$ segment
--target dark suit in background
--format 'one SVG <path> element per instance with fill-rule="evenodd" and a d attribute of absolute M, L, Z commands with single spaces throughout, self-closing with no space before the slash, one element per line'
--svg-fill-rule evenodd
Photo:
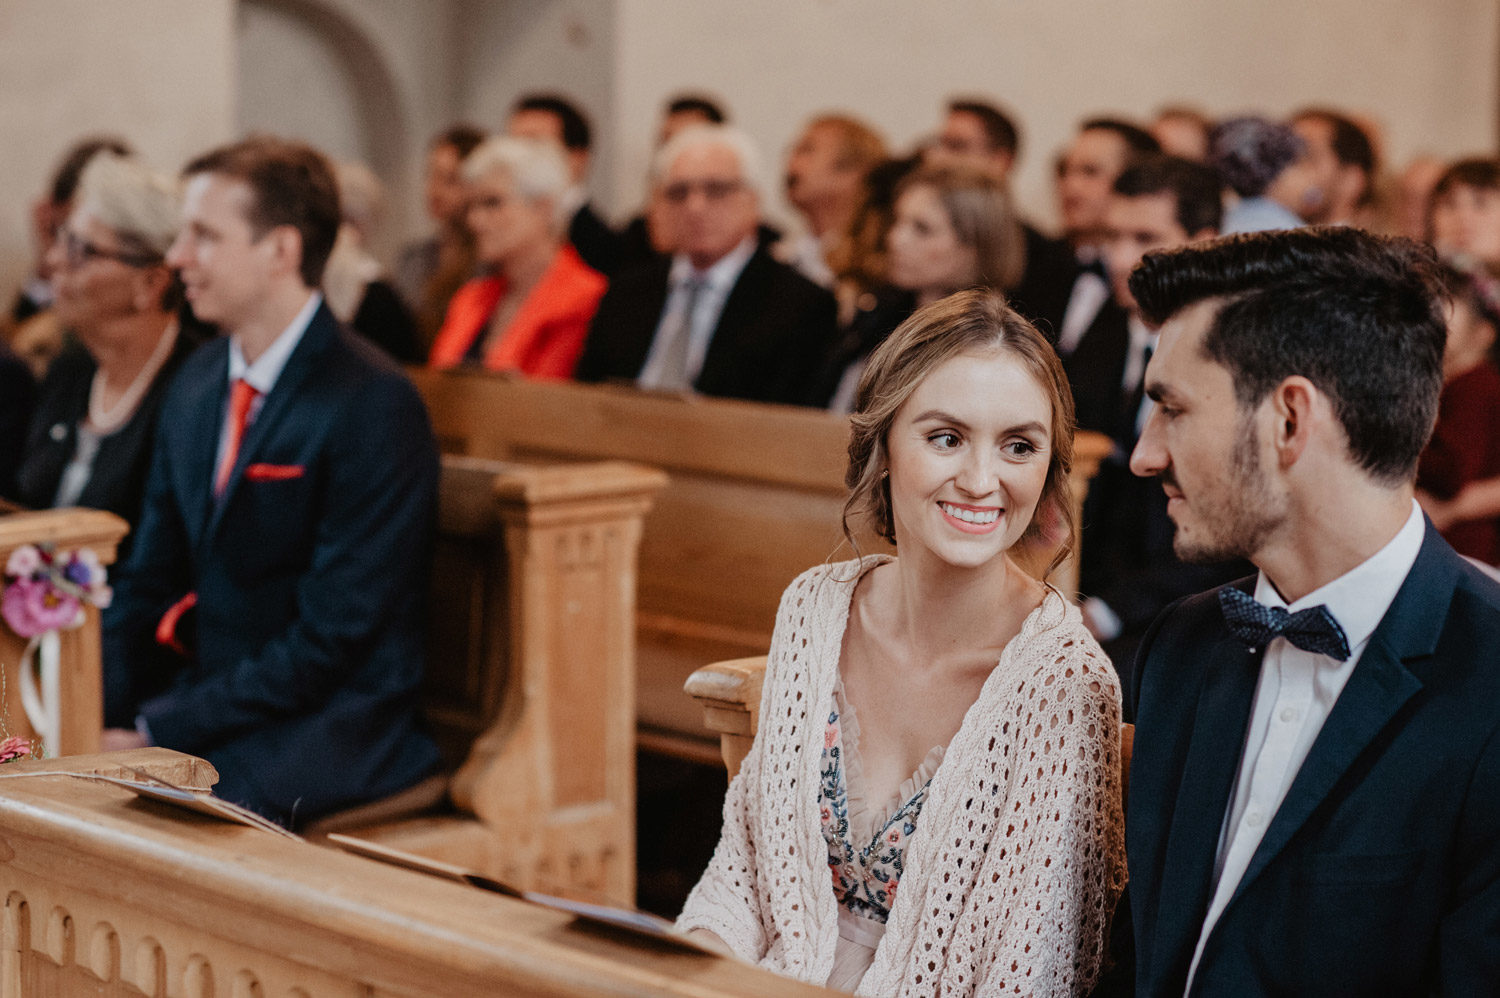
<path fill-rule="evenodd" d="M 1500 989 L 1500 587 L 1457 556 L 1429 525 L 1417 560 L 1361 657 L 1206 943 L 1193 983 L 1193 995 L 1496 995 Z M 1170 607 L 1145 638 L 1134 686 L 1136 729 L 1128 811 L 1129 919 L 1134 921 L 1136 994 L 1180 997 L 1213 891 L 1215 856 L 1240 761 L 1262 659 L 1228 634 L 1215 594 L 1203 594 Z"/>
<path fill-rule="evenodd" d="M 157 744 L 206 757 L 220 771 L 219 795 L 291 824 L 394 793 L 429 775 L 439 762 L 436 748 L 418 728 L 416 694 L 422 671 L 426 584 L 434 524 L 439 462 L 422 399 L 402 374 L 372 347 L 341 328 L 325 306 L 320 307 L 249 428 L 221 500 L 213 496 L 216 455 L 227 404 L 228 339 L 215 340 L 184 363 L 165 400 L 135 552 L 117 580 L 115 603 L 105 616 L 106 725 L 129 727 L 139 715 Z M 197 593 L 196 609 L 177 631 L 193 652 L 188 663 L 153 640 L 161 614 L 188 591 Z"/>
<path fill-rule="evenodd" d="M 0 497 L 20 499 L 16 492 L 16 475 L 23 457 L 27 428 L 35 401 L 36 385 L 28 366 L 0 340 Z"/>
<path fill-rule="evenodd" d="M 832 295 L 787 266 L 774 260 L 764 248 L 758 245 L 726 299 L 693 388 L 705 395 L 804 405 L 833 346 L 836 335 L 836 305 Z M 671 260 L 664 257 L 613 279 L 593 320 L 576 375 L 579 380 L 637 379 L 646 361 L 668 296 Z"/>

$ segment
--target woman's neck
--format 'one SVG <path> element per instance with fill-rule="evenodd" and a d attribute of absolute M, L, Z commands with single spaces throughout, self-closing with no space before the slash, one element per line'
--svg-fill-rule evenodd
<path fill-rule="evenodd" d="M 550 240 L 535 246 L 521 250 L 503 262 L 502 267 L 504 275 L 509 284 L 508 294 L 519 293 L 523 296 L 538 284 L 554 259 L 559 248 L 557 241 Z"/>
<path fill-rule="evenodd" d="M 107 392 L 117 395 L 130 387 L 152 356 L 163 334 L 173 318 L 170 313 L 153 310 L 110 322 L 99 331 L 100 336 L 86 338 L 87 347 L 95 361 Z"/>
<path fill-rule="evenodd" d="M 1004 645 L 1017 630 L 1020 622 L 1042 600 L 1043 585 L 1017 567 L 1007 556 L 999 556 L 984 565 L 972 568 L 956 567 L 930 555 L 903 553 L 896 562 L 889 608 L 894 631 L 915 655 L 913 660 L 938 663 L 977 649 Z"/>

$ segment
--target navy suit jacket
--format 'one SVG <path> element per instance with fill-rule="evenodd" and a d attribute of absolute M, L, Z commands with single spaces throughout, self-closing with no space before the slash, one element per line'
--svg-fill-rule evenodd
<path fill-rule="evenodd" d="M 1209 938 L 1193 982 L 1194 995 L 1491 995 L 1500 993 L 1500 586 L 1459 558 L 1429 524 L 1420 554 L 1387 614 L 1379 624 Z M 1226 632 L 1215 592 L 1186 598 L 1166 611 L 1144 639 L 1135 679 L 1136 727 L 1127 827 L 1136 994 L 1181 996 L 1209 901 L 1220 832 L 1240 762 L 1261 660 Z"/>
<path fill-rule="evenodd" d="M 228 339 L 212 341 L 183 363 L 164 403 L 136 545 L 116 584 L 116 600 L 105 617 L 106 723 L 129 726 L 139 713 L 157 744 L 206 757 L 221 772 L 220 795 L 284 821 L 296 822 L 399 791 L 434 771 L 437 749 L 418 727 L 416 695 L 423 665 L 425 596 L 435 519 L 438 458 L 424 404 L 409 380 L 373 347 L 343 329 L 324 305 L 319 309 L 249 428 L 222 499 L 212 496 L 216 452 L 227 403 Z M 154 631 L 163 611 L 190 590 L 198 596 L 186 639 L 195 652 L 188 664 L 155 643 Z"/>
<path fill-rule="evenodd" d="M 790 404 L 806 404 L 836 339 L 836 304 L 832 295 L 758 247 L 745 266 L 726 299 L 694 387 L 705 395 Z M 637 378 L 646 361 L 669 293 L 670 258 L 664 257 L 612 279 L 596 313 L 575 376 L 582 381 Z"/>

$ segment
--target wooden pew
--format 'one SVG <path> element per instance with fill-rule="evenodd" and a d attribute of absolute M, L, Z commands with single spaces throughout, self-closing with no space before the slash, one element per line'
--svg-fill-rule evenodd
<path fill-rule="evenodd" d="M 545 467 L 510 465 L 481 459 L 444 458 L 424 704 L 430 725 L 454 771 L 448 793 L 455 813 L 392 817 L 403 797 L 315 822 L 309 833 L 340 831 L 466 867 L 531 889 L 588 891 L 620 904 L 632 904 L 635 892 L 634 642 L 635 560 L 643 515 L 665 480 L 661 472 L 618 462 Z"/>
<path fill-rule="evenodd" d="M 534 382 L 477 372 L 410 370 L 424 396 L 444 452 L 519 461 L 628 460 L 665 469 L 671 479 L 646 518 L 641 548 L 637 624 L 639 674 L 637 708 L 642 746 L 714 764 L 719 749 L 703 730 L 698 709 L 682 693 L 683 683 L 702 663 L 766 652 L 780 595 L 796 574 L 827 559 L 851 556 L 838 527 L 845 496 L 847 421 L 820 411 L 729 400 L 642 393 L 626 387 Z M 1083 434 L 1076 449 L 1075 489 L 1080 495 L 1110 445 L 1102 436 Z M 865 552 L 890 550 L 868 533 L 859 539 Z M 1069 566 L 1055 580 L 1069 592 L 1077 575 Z"/>
<path fill-rule="evenodd" d="M 192 998 L 317 998 L 324 995 L 429 998 L 474 995 L 540 996 L 668 995 L 686 998 L 831 995 L 740 963 L 588 927 L 559 912 L 395 867 L 135 799 L 128 790 L 67 775 L 28 775 L 38 770 L 117 771 L 124 765 L 147 768 L 177 784 L 211 781 L 216 774 L 202 761 L 155 748 L 132 753 L 0 766 L 0 886 L 6 897 L 0 958 L 0 994 L 8 998 L 31 995 Z"/>
<path fill-rule="evenodd" d="M 97 753 L 103 717 L 99 610 L 86 605 L 84 625 L 61 633 L 60 719 L 58 749 L 59 754 Z M 51 543 L 60 551 L 92 550 L 104 566 L 114 563 L 118 545 L 129 529 L 124 520 L 110 513 L 84 509 L 61 509 L 32 512 L 0 512 L 0 570 L 16 548 L 28 544 Z M 0 687 L 0 734 L 36 738 L 22 704 L 17 668 L 28 643 L 0 622 L 0 667 L 3 671 L 3 683 Z"/>

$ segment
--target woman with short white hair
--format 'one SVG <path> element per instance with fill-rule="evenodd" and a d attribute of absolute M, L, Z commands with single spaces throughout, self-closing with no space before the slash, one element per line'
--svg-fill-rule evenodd
<path fill-rule="evenodd" d="M 462 173 L 471 190 L 466 220 L 474 235 L 476 254 L 488 273 L 465 284 L 454 297 L 431 352 L 431 365 L 441 368 L 470 364 L 543 378 L 571 378 L 591 321 L 607 284 L 604 277 L 586 265 L 564 238 L 558 203 L 572 182 L 562 150 L 556 144 L 512 137 L 499 137 L 486 140 L 465 158 Z"/>
<path fill-rule="evenodd" d="M 34 508 L 81 505 L 113 511 L 133 524 L 141 506 L 159 405 L 178 363 L 207 337 L 203 327 L 178 323 L 183 288 L 163 259 L 180 226 L 180 202 L 176 183 L 131 159 L 101 153 L 84 169 L 72 213 L 60 228 L 48 255 L 57 317 L 78 341 L 55 359 L 43 383 L 17 479 L 17 500 Z"/>

